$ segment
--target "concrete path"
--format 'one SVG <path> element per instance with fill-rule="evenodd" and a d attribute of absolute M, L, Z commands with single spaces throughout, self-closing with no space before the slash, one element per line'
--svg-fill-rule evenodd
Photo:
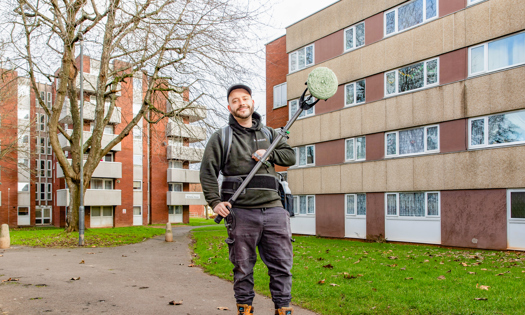
<path fill-rule="evenodd" d="M 188 232 L 193 227 L 173 227 L 174 243 L 166 243 L 163 236 L 152 239 L 142 243 L 112 248 L 53 249 L 18 247 L 0 251 L 0 280 L 19 279 L 19 281 L 0 283 L 0 314 L 101 314 L 182 314 L 186 315 L 229 314 L 236 314 L 232 283 L 204 273 L 200 268 L 188 267 L 191 261 Z M 273 304 L 269 298 L 257 295 L 254 302 L 256 315 L 274 314 Z M 295 315 L 312 315 L 316 313 L 295 307 Z M 167 303 L 174 301 L 183 301 L 182 305 L 172 306 Z M 219 311 L 217 307 L 228 307 L 229 311 Z M 69 280 L 79 276 L 80 280 Z"/>

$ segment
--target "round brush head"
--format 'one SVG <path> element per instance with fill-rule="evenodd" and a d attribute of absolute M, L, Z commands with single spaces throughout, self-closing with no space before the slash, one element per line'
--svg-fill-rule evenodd
<path fill-rule="evenodd" d="M 311 95 L 320 100 L 325 100 L 333 96 L 336 92 L 338 87 L 338 83 L 337 78 L 334 72 L 328 68 L 324 67 L 318 67 L 313 70 L 309 75 L 307 81 L 307 85 Z"/>

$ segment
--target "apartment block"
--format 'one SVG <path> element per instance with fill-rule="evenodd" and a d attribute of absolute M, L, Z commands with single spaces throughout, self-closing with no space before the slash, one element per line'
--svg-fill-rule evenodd
<path fill-rule="evenodd" d="M 205 129 L 192 123 L 206 118 L 206 109 L 199 105 L 196 109 L 186 109 L 177 117 L 165 119 L 153 126 L 142 119 L 134 129 L 102 159 L 94 172 L 84 198 L 85 212 L 85 223 L 87 228 L 104 227 L 135 226 L 171 222 L 189 222 L 191 204 L 195 213 L 204 214 L 205 200 L 198 184 L 198 170 L 190 170 L 190 164 L 200 162 L 202 155 L 201 149 L 193 148 L 190 143 L 206 140 Z M 3 166 L 9 162 L 3 157 L 0 161 L 0 194 L 0 223 L 7 223 L 13 226 L 25 226 L 44 225 L 65 226 L 69 202 L 69 194 L 63 172 L 52 151 L 48 135 L 47 116 L 37 101 L 28 79 L 19 77 L 13 72 L 13 78 L 5 90 L 10 96 L 2 99 L 2 122 L 6 129 L 0 136 L 0 145 L 4 143 L 4 137 L 9 134 L 18 139 L 21 148 L 28 148 L 8 153 L 18 162 Z M 102 138 L 103 146 L 111 141 L 139 111 L 146 90 L 147 78 L 141 73 L 120 84 L 116 105 Z M 89 138 L 94 127 L 95 107 L 94 88 L 100 66 L 100 61 L 85 56 L 83 60 L 84 80 L 84 142 Z M 55 95 L 54 84 L 38 84 L 38 93 L 49 106 L 54 102 Z M 66 100 L 58 122 L 71 134 L 73 121 L 69 109 L 69 99 Z M 188 106 L 188 95 L 187 90 L 184 98 L 175 93 L 171 102 L 182 108 Z M 156 106 L 163 110 L 170 109 L 170 102 L 159 94 L 155 99 Z M 70 144 L 63 135 L 59 135 L 59 141 L 65 154 L 69 156 Z M 8 112 L 17 114 L 12 120 L 7 116 Z M 113 67 L 121 66 L 116 62 Z"/>
<path fill-rule="evenodd" d="M 341 0 L 286 28 L 286 35 L 267 44 L 267 121 L 271 127 L 281 127 L 298 108 L 298 100 L 304 90 L 308 74 L 316 67 L 328 67 L 336 73 L 339 83 L 337 93 L 327 101 L 322 101 L 301 116 L 292 127 L 289 142 L 296 150 L 297 164 L 287 170 L 288 180 L 296 201 L 296 216 L 291 219 L 293 233 L 345 238 L 370 239 L 385 238 L 389 241 L 422 243 L 471 248 L 525 250 L 525 165 L 522 157 L 525 152 L 525 87 L 522 79 L 525 74 L 525 2 L 516 0 L 439 0 L 385 1 Z M 282 65 L 283 57 L 288 61 L 287 67 Z"/>

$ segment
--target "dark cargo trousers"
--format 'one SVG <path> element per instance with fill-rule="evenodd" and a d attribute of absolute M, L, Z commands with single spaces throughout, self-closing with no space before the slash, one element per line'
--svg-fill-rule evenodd
<path fill-rule="evenodd" d="M 269 270 L 270 281 L 269 288 L 276 308 L 288 306 L 291 300 L 291 294 L 292 276 L 290 271 L 293 263 L 293 251 L 291 241 L 290 217 L 286 209 L 280 207 L 269 208 L 249 209 L 233 208 L 235 219 L 234 229 L 228 232 L 228 238 L 226 242 L 229 247 L 229 258 L 234 266 L 234 291 L 237 304 L 247 304 L 251 305 L 255 294 L 253 290 L 254 283 L 253 274 L 253 268 L 257 259 L 256 247 L 258 247 L 260 257 Z M 228 221 L 231 222 L 231 216 L 227 216 Z"/>

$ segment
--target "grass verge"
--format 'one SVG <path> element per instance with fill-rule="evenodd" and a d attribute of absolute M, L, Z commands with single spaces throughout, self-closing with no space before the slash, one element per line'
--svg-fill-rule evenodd
<path fill-rule="evenodd" d="M 141 242 L 145 240 L 166 233 L 163 229 L 143 227 L 121 227 L 117 228 L 111 228 L 89 229 L 85 230 L 85 247 L 110 247 Z M 10 233 L 11 245 L 16 246 L 53 247 L 78 247 L 79 232 L 66 233 L 63 228 L 44 227 L 42 228 L 19 228 L 11 229 Z"/>
<path fill-rule="evenodd" d="M 213 219 L 197 218 L 190 218 L 190 220 L 189 224 L 179 223 L 172 223 L 172 226 L 199 226 L 214 225 L 216 224 Z M 167 224 L 153 224 L 150 226 L 164 226 Z"/>
<path fill-rule="evenodd" d="M 525 270 L 525 253 L 476 250 L 447 249 L 425 245 L 410 245 L 390 243 L 373 243 L 302 236 L 297 236 L 294 245 L 293 287 L 292 292 L 294 303 L 322 314 L 523 314 Z M 224 240 L 227 236 L 224 227 L 193 230 L 195 258 L 194 263 L 202 267 L 209 273 L 228 280 L 233 280 L 231 264 L 228 259 L 228 251 Z M 259 259 L 254 269 L 255 290 L 269 297 L 267 268 Z"/>

